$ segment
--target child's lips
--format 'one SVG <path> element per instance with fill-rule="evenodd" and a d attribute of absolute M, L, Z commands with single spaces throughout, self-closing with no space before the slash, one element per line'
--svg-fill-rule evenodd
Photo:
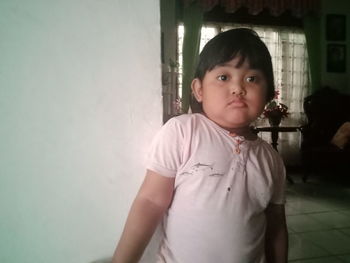
<path fill-rule="evenodd" d="M 229 100 L 228 106 L 236 108 L 243 108 L 247 106 L 247 104 L 241 99 L 234 99 L 230 101 Z"/>

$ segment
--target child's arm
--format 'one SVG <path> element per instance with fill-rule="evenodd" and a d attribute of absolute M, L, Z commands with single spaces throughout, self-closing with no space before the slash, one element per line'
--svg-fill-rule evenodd
<path fill-rule="evenodd" d="M 267 224 L 266 231 L 266 245 L 265 243 L 266 258 L 268 263 L 287 263 L 288 257 L 288 234 L 287 230 L 285 213 L 285 209 L 284 205 L 270 204 L 265 211 Z"/>
<path fill-rule="evenodd" d="M 154 172 L 148 170 L 145 179 L 133 203 L 126 222 L 123 233 L 120 240 L 113 257 L 112 263 L 126 263 L 137 262 L 141 257 L 157 226 L 163 217 L 164 213 L 168 208 L 172 200 L 174 184 L 175 179 L 162 176 Z"/>

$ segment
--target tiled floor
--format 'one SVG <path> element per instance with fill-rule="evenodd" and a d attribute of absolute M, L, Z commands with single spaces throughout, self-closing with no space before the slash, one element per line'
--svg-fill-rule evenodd
<path fill-rule="evenodd" d="M 315 176 L 310 178 L 306 184 L 302 182 L 300 176 L 296 175 L 292 175 L 295 182 L 293 185 L 289 184 L 287 188 L 287 197 L 286 210 L 289 235 L 289 262 L 298 263 L 335 263 L 346 262 L 350 263 L 350 185 L 338 184 L 323 181 Z"/>

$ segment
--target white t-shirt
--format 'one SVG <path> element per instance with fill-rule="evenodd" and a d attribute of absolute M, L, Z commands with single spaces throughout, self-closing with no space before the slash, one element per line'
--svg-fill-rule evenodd
<path fill-rule="evenodd" d="M 265 262 L 264 244 L 266 221 L 264 211 L 269 203 L 281 204 L 285 202 L 284 190 L 285 180 L 285 169 L 281 157 L 268 143 L 259 138 L 253 141 L 246 140 L 242 137 L 232 135 L 202 114 L 190 114 L 173 118 L 164 125 L 153 141 L 146 168 L 168 177 L 175 177 L 174 196 L 172 203 L 163 220 L 162 229 L 164 237 L 159 250 L 158 262 L 175 263 L 260 263 Z"/>

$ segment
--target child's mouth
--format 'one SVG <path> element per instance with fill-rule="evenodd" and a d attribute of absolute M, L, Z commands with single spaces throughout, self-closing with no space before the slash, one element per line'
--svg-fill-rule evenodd
<path fill-rule="evenodd" d="M 235 100 L 231 100 L 228 104 L 228 106 L 236 108 L 243 108 L 247 106 L 245 102 L 243 100 L 239 99 L 233 99 Z"/>

